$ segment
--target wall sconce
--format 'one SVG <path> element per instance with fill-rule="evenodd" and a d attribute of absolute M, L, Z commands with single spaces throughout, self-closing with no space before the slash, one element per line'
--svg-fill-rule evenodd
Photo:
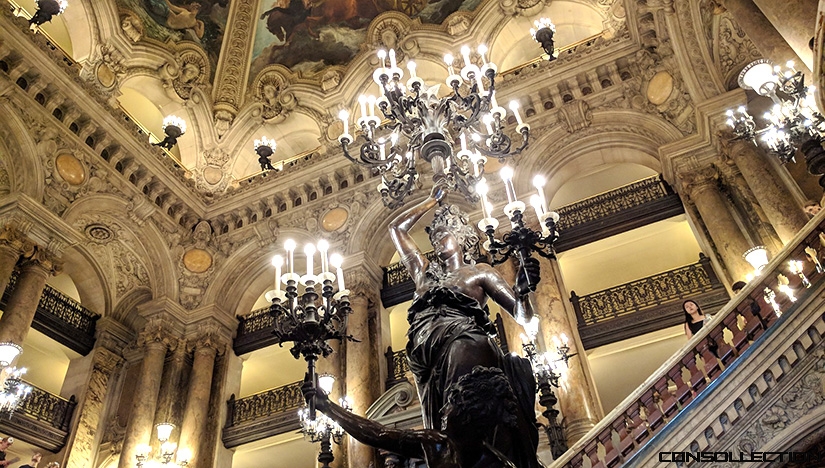
<path fill-rule="evenodd" d="M 186 133 L 186 124 L 183 119 L 173 115 L 169 115 L 163 119 L 162 129 L 166 136 L 162 141 L 154 144 L 154 146 L 159 146 L 168 150 L 171 150 L 173 146 L 177 143 L 177 138 Z"/>
<path fill-rule="evenodd" d="M 755 246 L 748 250 L 743 254 L 743 258 L 754 268 L 754 273 L 748 275 L 746 279 L 749 283 L 754 277 L 759 275 L 764 267 L 769 263 L 767 250 L 765 246 Z"/>
<path fill-rule="evenodd" d="M 259 157 L 258 161 L 262 171 L 272 170 L 276 170 L 272 164 L 270 159 L 276 147 L 276 143 L 274 139 L 270 139 L 263 135 L 260 139 L 255 139 L 253 147 Z"/>
<path fill-rule="evenodd" d="M 29 21 L 29 25 L 41 25 L 46 22 L 50 22 L 54 16 L 61 15 L 68 5 L 67 0 L 36 0 L 35 2 L 38 9 Z"/>

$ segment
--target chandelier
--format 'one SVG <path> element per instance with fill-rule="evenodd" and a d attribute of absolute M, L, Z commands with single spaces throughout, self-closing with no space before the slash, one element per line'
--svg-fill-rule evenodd
<path fill-rule="evenodd" d="M 379 89 L 379 97 L 362 95 L 359 99 L 360 115 L 356 122 L 355 137 L 350 134 L 348 110 L 343 110 L 338 114 L 343 123 L 343 133 L 338 137 L 345 156 L 352 162 L 369 167 L 381 174 L 382 181 L 378 188 L 386 207 L 395 208 L 403 204 L 406 197 L 412 193 L 419 178 L 417 162 L 422 159 L 432 166 L 434 181 L 445 180 L 448 189 L 460 192 L 470 201 L 477 201 L 474 188 L 483 173 L 486 157 L 505 158 L 521 153 L 528 144 L 530 126 L 523 122 L 515 100 L 509 106 L 517 121 L 516 130 L 522 137 L 522 143 L 514 149 L 512 139 L 503 131 L 507 111 L 497 103 L 495 92 L 496 65 L 486 60 L 487 46 L 479 45 L 477 52 L 481 66 L 475 65 L 469 46 L 462 47 L 463 66 L 459 71 L 454 68 L 455 59 L 450 53 L 443 57 L 449 71 L 445 82 L 451 91 L 447 96 L 439 97 L 440 84 L 430 87 L 417 75 L 415 62 L 408 60 L 406 65 L 410 76 L 404 83 L 405 71 L 398 66 L 395 49 L 377 51 L 380 65 L 373 73 L 373 78 Z M 360 140 L 359 155 L 350 154 L 350 145 Z M 460 150 L 454 152 L 454 145 L 460 145 Z"/>
<path fill-rule="evenodd" d="M 547 56 L 547 60 L 550 61 L 557 59 L 554 54 L 555 52 L 554 35 L 556 30 L 555 26 L 549 18 L 540 18 L 533 23 L 535 27 L 530 29 L 530 34 L 534 40 L 541 45 Z"/>
<path fill-rule="evenodd" d="M 0 344 L 0 387 L 0 412 L 11 414 L 18 408 L 31 392 L 32 388 L 22 380 L 22 376 L 26 373 L 27 369 L 14 367 L 10 365 L 22 352 L 22 347 L 14 343 L 6 342 Z"/>
<path fill-rule="evenodd" d="M 787 62 L 785 70 L 766 59 L 760 59 L 747 65 L 739 75 L 739 84 L 743 89 L 755 91 L 758 95 L 770 98 L 774 105 L 763 116 L 767 126 L 760 128 L 744 106 L 727 111 L 727 124 L 732 127 L 735 138 L 751 140 L 756 144 L 761 140 L 772 155 L 776 156 L 783 164 L 793 160 L 797 150 L 801 149 L 805 155 L 809 171 L 813 174 L 825 174 L 825 155 L 821 149 L 822 136 L 825 131 L 825 120 L 816 105 L 813 98 L 814 86 L 805 86 L 803 73 L 794 69 L 794 62 Z"/>
<path fill-rule="evenodd" d="M 274 317 L 273 332 L 279 343 L 294 342 L 290 352 L 297 360 L 302 356 L 307 362 L 310 382 L 316 382 L 315 363 L 319 357 L 328 357 L 333 351 L 327 341 L 333 339 L 339 340 L 352 339 L 346 332 L 347 317 L 351 312 L 349 297 L 350 292 L 345 287 L 342 265 L 343 259 L 340 254 L 328 255 L 329 243 L 323 240 L 319 241 L 317 245 L 306 244 L 304 250 L 306 257 L 306 275 L 301 276 L 295 272 L 294 252 L 297 246 L 295 240 L 289 239 L 284 242 L 286 261 L 279 254 L 273 257 L 272 263 L 276 271 L 275 288 L 266 293 L 266 299 L 272 303 L 269 313 Z M 317 251 L 320 255 L 321 275 L 314 275 L 314 257 Z M 314 400 L 310 400 L 309 418 L 315 420 Z M 332 284 L 337 278 L 338 292 Z M 330 272 L 330 265 L 335 269 L 335 273 Z M 304 289 L 299 294 L 299 283 Z M 285 290 L 280 289 L 283 283 Z M 282 274 L 284 266 L 286 273 Z"/>
<path fill-rule="evenodd" d="M 186 131 L 186 122 L 181 118 L 174 115 L 169 115 L 163 119 L 162 128 L 165 134 L 165 139 L 153 145 L 169 150 L 177 143 L 177 138 L 181 137 Z"/>
<path fill-rule="evenodd" d="M 30 25 L 41 25 L 46 22 L 50 22 L 54 16 L 61 15 L 68 5 L 67 0 L 35 0 L 37 8 L 35 13 L 29 21 Z"/>
<path fill-rule="evenodd" d="M 533 183 L 537 193 L 531 196 L 530 201 L 540 226 L 540 231 L 525 226 L 524 215 L 527 206 L 517 198 L 513 182 L 514 171 L 510 166 L 504 166 L 499 173 L 503 181 L 508 203 L 504 206 L 503 211 L 510 221 L 511 229 L 499 239 L 495 237 L 499 223 L 492 213 L 492 206 L 486 198 L 490 188 L 483 177 L 475 189 L 481 200 L 483 218 L 478 223 L 478 228 L 486 234 L 487 239 L 482 246 L 490 253 L 492 265 L 500 264 L 510 258 L 517 259 L 521 268 L 525 265 L 526 259 L 531 257 L 533 251 L 546 258 L 555 258 L 553 244 L 560 237 L 556 225 L 559 219 L 558 213 L 547 209 L 547 204 L 544 192 L 545 178 L 540 175 L 534 176 Z M 535 291 L 538 280 L 526 275 L 531 291 Z"/>
<path fill-rule="evenodd" d="M 276 143 L 274 139 L 270 139 L 263 135 L 260 139 L 256 139 L 253 146 L 254 150 L 259 157 L 258 161 L 262 171 L 272 170 L 276 170 L 272 165 L 270 158 L 274 152 L 276 147 Z"/>
<path fill-rule="evenodd" d="M 177 444 L 169 441 L 172 432 L 175 426 L 168 422 L 162 422 L 156 426 L 158 440 L 161 444 L 157 460 L 150 459 L 152 448 L 150 445 L 142 444 L 137 447 L 135 456 L 137 462 L 136 467 L 141 468 L 146 464 L 148 466 L 170 466 L 177 452 L 177 458 L 174 464 L 180 467 L 185 467 L 189 465 L 192 455 L 190 450 L 185 448 L 178 449 Z"/>
<path fill-rule="evenodd" d="M 301 427 L 300 432 L 306 436 L 312 443 L 316 443 L 320 442 L 321 448 L 318 458 L 318 462 L 322 464 L 320 468 L 329 468 L 334 459 L 331 447 L 332 442 L 340 445 L 343 440 L 345 432 L 339 424 L 324 414 L 317 414 L 314 418 L 310 417 L 310 407 L 305 407 L 298 411 L 299 420 Z M 318 386 L 326 395 L 330 394 L 333 388 L 335 380 L 334 376 L 327 374 L 322 374 L 318 376 Z M 349 412 L 351 409 L 351 402 L 345 397 L 339 400 L 340 406 Z M 314 401 L 313 397 L 310 401 Z"/>

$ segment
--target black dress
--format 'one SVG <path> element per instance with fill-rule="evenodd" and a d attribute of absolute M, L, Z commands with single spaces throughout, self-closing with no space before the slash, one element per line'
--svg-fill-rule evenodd
<path fill-rule="evenodd" d="M 506 455 L 518 468 L 533 468 L 541 466 L 537 460 L 538 434 L 534 408 L 535 403 L 536 385 L 531 366 L 527 359 L 503 353 L 487 331 L 491 325 L 486 308 L 482 308 L 475 299 L 442 286 L 434 286 L 422 296 L 415 299 L 408 312 L 409 329 L 406 349 L 411 371 L 414 375 L 422 407 L 424 428 L 440 430 L 441 426 L 441 410 L 445 403 L 445 396 L 450 386 L 475 365 L 500 368 L 504 371 L 516 396 L 519 408 L 518 427 L 510 429 L 511 437 L 496 437 L 496 448 Z M 483 356 L 493 356 L 493 362 Z"/>
<path fill-rule="evenodd" d="M 704 320 L 702 320 L 698 322 L 687 322 L 688 327 L 691 332 L 692 335 L 696 335 L 702 328 L 704 324 Z"/>

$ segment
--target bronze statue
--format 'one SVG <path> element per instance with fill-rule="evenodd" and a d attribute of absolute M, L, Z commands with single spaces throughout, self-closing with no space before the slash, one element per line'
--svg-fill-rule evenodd
<path fill-rule="evenodd" d="M 514 426 L 498 425 L 493 432 L 494 436 L 487 442 L 519 468 L 531 468 L 540 466 L 537 458 L 538 434 L 535 417 L 535 380 L 528 360 L 502 352 L 490 335 L 494 330 L 485 305 L 489 297 L 522 323 L 528 322 L 533 314 L 528 285 L 539 280 L 538 261 L 530 258 L 520 271 L 516 286 L 512 288 L 491 265 L 475 262 L 469 257 L 479 241 L 474 229 L 467 224 L 468 218 L 454 205 L 441 206 L 436 210 L 434 219 L 427 231 L 439 262 L 429 263 L 410 236 L 410 230 L 429 211 L 442 201 L 445 193 L 440 184 L 436 184 L 429 198 L 406 210 L 390 223 L 390 235 L 416 287 L 413 303 L 408 312 L 409 330 L 406 350 L 411 370 L 414 374 L 421 404 L 424 427 L 428 429 L 442 429 L 446 395 L 452 386 L 477 366 L 501 369 L 507 377 L 518 402 Z"/>
<path fill-rule="evenodd" d="M 426 459 L 428 468 L 518 468 L 490 442 L 499 428 L 514 428 L 517 424 L 517 403 L 511 387 L 502 370 L 477 366 L 471 372 L 460 377 L 447 393 L 442 417 L 441 430 L 426 429 L 420 430 L 398 430 L 354 414 L 333 403 L 321 392 L 316 394 L 313 386 L 307 382 L 301 387 L 306 397 L 315 396 L 317 408 L 333 419 L 348 433 L 368 445 L 395 453 L 407 458 Z"/>

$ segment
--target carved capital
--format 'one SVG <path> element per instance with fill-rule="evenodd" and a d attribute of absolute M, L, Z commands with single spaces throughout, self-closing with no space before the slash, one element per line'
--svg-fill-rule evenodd
<path fill-rule="evenodd" d="M 344 274 L 346 285 L 351 292 L 351 296 L 358 296 L 365 297 L 368 301 L 377 302 L 380 289 L 381 289 L 381 282 L 377 280 L 362 266 L 357 266 L 351 268 L 345 269 Z"/>
<path fill-rule="evenodd" d="M 704 167 L 689 171 L 680 172 L 678 175 L 681 181 L 684 191 L 689 197 L 693 197 L 700 192 L 717 186 L 719 174 L 718 170 L 714 165 L 709 165 Z"/>
<path fill-rule="evenodd" d="M 46 271 L 49 275 L 53 276 L 62 272 L 63 266 L 63 262 L 58 258 L 56 254 L 45 248 L 35 245 L 32 250 L 30 255 L 26 256 L 24 261 L 23 266 L 31 265 L 39 267 Z"/>
<path fill-rule="evenodd" d="M 142 332 L 138 335 L 137 345 L 146 349 L 157 346 L 162 346 L 166 349 L 172 347 L 176 344 L 176 340 L 170 335 L 169 331 L 165 328 L 160 320 L 151 320 L 144 328 Z"/>
<path fill-rule="evenodd" d="M 6 224 L 0 231 L 0 246 L 6 246 L 19 252 L 24 256 L 31 256 L 34 251 L 34 243 L 29 240 L 17 227 L 11 224 Z"/>
<path fill-rule="evenodd" d="M 122 357 L 106 348 L 102 347 L 98 347 L 95 351 L 93 358 L 93 367 L 94 371 L 109 375 L 113 373 L 125 361 Z"/>

